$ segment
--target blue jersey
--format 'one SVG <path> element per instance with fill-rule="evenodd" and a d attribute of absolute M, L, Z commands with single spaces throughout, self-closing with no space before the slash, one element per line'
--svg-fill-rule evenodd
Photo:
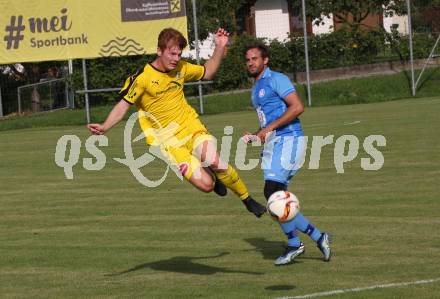
<path fill-rule="evenodd" d="M 287 105 L 283 99 L 289 94 L 296 91 L 295 88 L 288 77 L 281 73 L 272 71 L 267 67 L 261 78 L 257 80 L 252 90 L 252 104 L 258 115 L 260 124 L 260 128 L 263 128 L 280 117 L 287 109 Z M 300 121 L 297 117 L 292 122 L 276 129 L 276 136 L 283 136 L 287 135 L 302 136 L 303 134 Z"/>

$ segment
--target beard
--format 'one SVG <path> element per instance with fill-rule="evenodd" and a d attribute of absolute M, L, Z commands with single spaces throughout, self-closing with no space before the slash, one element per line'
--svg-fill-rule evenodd
<path fill-rule="evenodd" d="M 248 70 L 248 74 L 252 77 L 255 78 L 259 76 L 257 75 L 259 75 L 261 71 L 259 70 L 255 70 L 257 71 L 252 72 Z"/>

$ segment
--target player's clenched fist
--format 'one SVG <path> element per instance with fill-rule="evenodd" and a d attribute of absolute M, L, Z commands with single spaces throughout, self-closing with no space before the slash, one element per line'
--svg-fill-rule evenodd
<path fill-rule="evenodd" d="M 87 127 L 92 134 L 97 135 L 102 135 L 106 132 L 101 124 L 88 124 Z"/>

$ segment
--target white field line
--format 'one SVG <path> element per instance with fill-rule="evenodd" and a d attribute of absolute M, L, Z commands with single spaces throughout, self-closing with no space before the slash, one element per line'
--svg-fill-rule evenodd
<path fill-rule="evenodd" d="M 400 287 L 412 285 L 426 284 L 438 282 L 440 281 L 440 278 L 433 278 L 433 279 L 413 281 L 411 282 L 407 282 L 395 283 L 375 285 L 367 287 L 362 287 L 347 289 L 334 290 L 325 292 L 314 293 L 297 296 L 289 297 L 279 297 L 274 299 L 290 299 L 311 298 L 322 297 L 355 292 L 359 292 L 377 289 L 390 288 Z"/>
<path fill-rule="evenodd" d="M 345 122 L 338 124 L 333 123 L 335 122 L 323 123 L 317 123 L 309 125 L 303 126 L 304 129 L 311 129 L 324 127 L 328 127 L 332 126 L 333 127 L 351 125 L 358 124 L 362 122 L 361 120 L 357 120 L 349 122 Z"/>
<path fill-rule="evenodd" d="M 356 121 L 344 123 L 344 125 L 350 125 L 362 123 L 360 122 L 362 121 L 358 120 Z"/>

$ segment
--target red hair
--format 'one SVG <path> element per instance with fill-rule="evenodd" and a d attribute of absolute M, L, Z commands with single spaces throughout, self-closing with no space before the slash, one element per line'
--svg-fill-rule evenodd
<path fill-rule="evenodd" d="M 183 50 L 187 45 L 188 44 L 186 39 L 182 34 L 182 33 L 172 28 L 166 28 L 161 31 L 158 37 L 158 43 L 157 45 L 162 51 L 166 49 L 169 43 L 172 42 L 180 48 L 180 50 Z"/>

